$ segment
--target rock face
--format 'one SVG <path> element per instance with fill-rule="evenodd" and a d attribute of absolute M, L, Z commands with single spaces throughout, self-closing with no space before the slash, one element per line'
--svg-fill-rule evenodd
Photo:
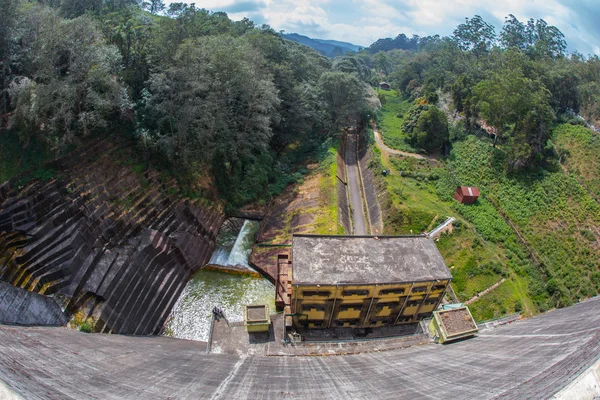
<path fill-rule="evenodd" d="M 53 164 L 60 177 L 49 181 L 14 179 L 0 186 L 0 280 L 39 294 L 55 296 L 69 312 L 92 318 L 95 331 L 143 335 L 158 333 L 189 277 L 209 260 L 223 216 L 219 208 L 176 196 L 175 181 L 161 180 L 158 174 L 150 170 L 138 174 L 132 167 L 116 162 L 127 158 L 127 146 L 98 142 L 85 152 Z"/>

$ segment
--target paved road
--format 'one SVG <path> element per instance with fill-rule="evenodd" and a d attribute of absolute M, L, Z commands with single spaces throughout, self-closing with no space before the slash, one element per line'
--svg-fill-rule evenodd
<path fill-rule="evenodd" d="M 366 235 L 367 233 L 363 204 L 363 199 L 360 186 L 360 179 L 359 175 L 357 158 L 358 134 L 347 134 L 345 161 L 347 168 L 347 177 L 350 202 L 352 209 L 353 231 L 353 235 Z"/>
<path fill-rule="evenodd" d="M 102 334 L 86 334 L 63 328 L 37 328 L 0 325 L 0 380 L 27 399 L 151 399 L 155 400 L 178 399 L 420 399 L 549 399 L 600 359 L 600 297 L 567 308 L 480 333 L 476 338 L 448 345 L 425 345 L 396 350 L 334 357 L 275 357 L 216 354 L 206 354 L 204 343 L 161 337 L 136 337 Z"/>
<path fill-rule="evenodd" d="M 406 152 L 393 149 L 385 145 L 379 133 L 375 124 L 372 125 L 373 128 L 376 143 L 381 150 L 390 154 L 400 155 L 420 159 L 433 159 L 432 157 L 424 156 L 419 154 Z"/>

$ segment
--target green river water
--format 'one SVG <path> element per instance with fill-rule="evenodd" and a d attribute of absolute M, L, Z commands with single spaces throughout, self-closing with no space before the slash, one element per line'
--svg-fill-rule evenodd
<path fill-rule="evenodd" d="M 163 331 L 164 335 L 178 338 L 203 341 L 208 341 L 212 311 L 215 306 L 221 307 L 230 322 L 243 321 L 244 305 L 249 304 L 267 304 L 271 312 L 275 311 L 274 293 L 275 289 L 273 284 L 266 279 L 242 275 L 233 275 L 217 271 L 199 270 L 187 284 L 172 311 Z M 234 242 L 231 238 L 231 232 L 224 232 L 221 236 L 210 263 L 219 260 L 221 265 L 228 265 L 228 260 L 235 265 L 244 265 L 248 267 L 248 260 L 258 226 L 258 222 L 246 221 L 238 235 L 233 234 Z"/>

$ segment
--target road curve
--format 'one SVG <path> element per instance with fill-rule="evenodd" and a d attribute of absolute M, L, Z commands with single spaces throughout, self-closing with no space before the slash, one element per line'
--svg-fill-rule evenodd
<path fill-rule="evenodd" d="M 407 152 L 402 151 L 393 149 L 385 145 L 379 133 L 375 124 L 373 123 L 372 125 L 374 133 L 375 140 L 378 147 L 383 151 L 390 154 L 399 155 L 408 157 L 412 157 L 418 159 L 433 159 L 432 157 L 424 156 L 419 154 Z"/>
<path fill-rule="evenodd" d="M 353 231 L 353 235 L 366 235 L 367 233 L 365 215 L 364 216 L 363 198 L 361 192 L 361 188 L 357 157 L 358 134 L 348 134 L 346 137 L 346 143 L 345 160 L 347 171 L 347 178 L 350 203 L 352 209 Z"/>

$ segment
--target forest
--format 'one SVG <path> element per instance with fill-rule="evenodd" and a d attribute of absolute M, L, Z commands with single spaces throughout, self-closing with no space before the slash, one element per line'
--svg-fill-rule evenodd
<path fill-rule="evenodd" d="M 2 180 L 82 147 L 92 138 L 112 136 L 134 141 L 144 162 L 171 172 L 182 180 L 209 178 L 215 183 L 222 198 L 235 207 L 251 201 L 264 201 L 298 178 L 295 170 L 299 160 L 328 152 L 326 142 L 342 127 L 379 104 L 374 92 L 367 83 L 370 70 L 359 59 L 327 59 L 309 48 L 287 40 L 268 26 L 256 26 L 251 20 L 231 21 L 223 12 L 212 12 L 182 3 L 172 3 L 167 9 L 161 1 L 142 3 L 135 0 L 107 1 L 52 1 L 0 0 L 3 22 L 0 32 L 1 94 L 0 119 L 3 166 Z M 22 155 L 10 159 L 9 153 Z"/>

